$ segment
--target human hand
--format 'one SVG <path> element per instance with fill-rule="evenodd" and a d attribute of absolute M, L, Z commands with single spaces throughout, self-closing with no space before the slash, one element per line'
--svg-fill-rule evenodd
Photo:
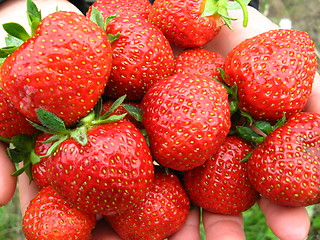
<path fill-rule="evenodd" d="M 266 217 L 268 226 L 271 228 L 275 235 L 282 239 L 305 239 L 308 233 L 310 221 L 305 208 L 287 208 L 276 205 L 263 198 L 258 203 L 261 209 L 264 213 Z M 244 29 L 241 25 L 241 13 L 235 10 L 231 14 L 240 19 L 233 24 L 234 31 L 224 28 L 220 34 L 211 43 L 206 46 L 207 49 L 218 52 L 225 55 L 237 44 L 242 40 L 257 34 L 277 27 L 264 17 L 260 13 L 253 9 L 249 8 L 249 19 L 256 19 L 250 23 L 248 27 Z M 207 235 L 207 239 L 245 239 L 243 228 L 243 220 L 241 215 L 233 216 L 226 216 L 214 214 L 204 211 L 203 216 L 204 224 Z M 190 239 L 199 239 L 199 209 L 192 210 L 186 223 L 183 229 L 169 239 L 186 239 L 186 235 Z M 19 179 L 20 183 L 19 186 L 21 194 L 21 207 L 23 213 L 28 204 L 38 191 L 37 187 L 33 184 L 29 184 L 27 177 L 23 175 Z M 120 239 L 111 229 L 107 227 L 106 223 L 101 220 L 98 223 L 96 228 L 93 233 L 93 240 L 114 239 Z M 320 112 L 320 107 L 317 100 L 319 94 L 315 88 L 306 108 L 309 111 L 316 111 Z M 315 85 L 319 85 L 319 78 L 317 74 Z M 72 6 L 68 5 L 68 10 L 75 10 Z M 5 159 L 6 155 L 2 155 L 0 159 Z M 54 3 L 52 9 L 55 9 L 56 3 Z M 1 18 L 5 15 L 0 14 Z M 45 8 L 48 9 L 48 4 Z M 18 20 L 14 19 L 15 23 Z M 67 2 L 62 0 L 60 2 Z M 8 22 L 7 20 L 2 22 Z"/>

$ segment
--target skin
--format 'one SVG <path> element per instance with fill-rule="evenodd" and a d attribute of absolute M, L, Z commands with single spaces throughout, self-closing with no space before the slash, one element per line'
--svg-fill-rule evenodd
<path fill-rule="evenodd" d="M 262 197 L 258 202 L 259 207 L 266 217 L 267 224 L 273 232 L 279 239 L 286 240 L 299 240 L 306 239 L 309 231 L 310 223 L 309 217 L 305 208 L 288 208 L 279 206 Z M 234 47 L 244 39 L 278 27 L 254 9 L 249 7 L 249 23 L 247 28 L 242 27 L 241 11 L 237 10 L 230 11 L 230 15 L 238 19 L 232 23 L 233 29 L 223 28 L 220 33 L 215 39 L 205 46 L 206 49 L 217 52 L 225 56 Z M 208 239 L 221 240 L 225 239 L 230 240 L 240 240 L 245 239 L 243 228 L 243 219 L 242 215 L 230 216 L 226 216 L 210 213 L 204 210 L 203 215 L 204 225 Z M 0 205 L 6 204 L 11 198 L 14 193 L 17 179 L 10 176 L 14 169 L 12 164 L 6 155 L 4 146 L 0 145 Z M 21 23 L 26 26 L 26 21 L 24 12 L 25 0 L 10 0 L 5 3 L 0 5 L 0 23 L 4 23 L 12 21 Z M 177 233 L 169 238 L 171 240 L 199 240 L 199 209 L 195 208 L 191 212 L 184 227 Z M 21 208 L 23 214 L 31 199 L 35 196 L 38 191 L 37 187 L 33 183 L 29 184 L 27 176 L 23 174 L 19 177 L 19 184 Z M 40 10 L 44 5 L 46 10 L 42 12 L 44 16 L 56 9 L 57 3 L 60 10 L 68 10 L 81 12 L 65 0 L 52 1 L 54 0 L 37 0 L 36 3 Z M 100 217 L 97 222 L 97 226 L 93 233 L 93 240 L 121 240 Z M 313 91 L 306 106 L 306 111 L 320 112 L 320 78 L 317 73 L 315 80 Z M 175 49 L 176 54 L 182 49 Z M 0 32 L 0 36 L 4 36 L 4 32 Z M 0 42 L 0 46 L 3 46 L 3 42 Z M 14 8 L 14 12 L 9 10 Z"/>

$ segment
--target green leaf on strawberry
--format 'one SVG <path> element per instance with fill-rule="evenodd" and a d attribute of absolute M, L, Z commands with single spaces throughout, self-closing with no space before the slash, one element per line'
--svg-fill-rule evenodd
<path fill-rule="evenodd" d="M 27 33 L 27 32 L 23 26 L 17 23 L 12 22 L 3 24 L 4 29 L 9 35 L 21 40 L 22 42 L 27 41 L 30 37 L 29 33 Z"/>
<path fill-rule="evenodd" d="M 250 142 L 253 142 L 259 144 L 263 142 L 265 138 L 266 137 L 259 135 L 261 134 L 256 133 L 255 131 L 248 127 L 242 126 L 238 126 L 236 127 L 237 131 L 242 138 Z"/>
<path fill-rule="evenodd" d="M 23 164 L 22 168 L 17 165 L 17 170 L 11 175 L 13 176 L 17 176 L 24 172 L 26 173 L 30 180 L 30 182 L 32 178 L 31 173 L 31 163 L 33 164 L 39 161 L 40 161 L 40 157 L 36 155 L 33 150 L 34 142 L 34 136 L 24 135 L 25 134 L 21 134 L 16 136 L 6 141 L 10 143 L 9 148 L 8 146 L 7 153 L 8 155 L 12 161 L 12 162 L 16 164 L 23 163 Z"/>
<path fill-rule="evenodd" d="M 31 35 L 27 32 L 25 28 L 21 25 L 20 24 L 11 22 L 3 24 L 3 29 L 9 34 L 6 38 L 6 47 L 0 49 L 0 64 L 11 54 L 24 42 L 26 42 L 29 38 L 35 34 L 35 32 L 39 25 L 42 19 L 41 14 L 34 2 L 32 0 L 28 0 L 26 1 L 27 7 L 27 16 L 29 25 L 31 29 Z"/>
<path fill-rule="evenodd" d="M 122 105 L 134 119 L 135 119 L 140 122 L 142 122 L 142 113 L 141 109 L 130 104 L 122 104 Z"/>
<path fill-rule="evenodd" d="M 107 22 L 108 24 L 107 20 L 105 20 L 102 14 L 97 8 L 93 7 L 92 8 L 92 13 L 90 17 L 90 20 L 94 22 L 104 30 L 106 30 Z"/>
<path fill-rule="evenodd" d="M 231 24 L 231 20 L 237 20 L 234 18 L 230 17 L 228 13 L 228 9 L 232 8 L 233 9 L 241 8 L 243 12 L 243 26 L 247 26 L 248 20 L 248 16 L 247 5 L 250 1 L 245 0 L 247 1 L 238 0 L 230 2 L 231 1 L 225 0 L 206 0 L 205 3 L 204 11 L 202 12 L 201 17 L 204 17 L 217 15 L 221 16 L 221 17 L 226 25 L 231 29 L 232 29 Z"/>
<path fill-rule="evenodd" d="M 40 110 L 37 110 L 37 115 L 43 126 L 48 128 L 50 129 L 52 134 L 58 134 L 56 133 L 63 134 L 68 134 L 69 132 L 66 128 L 65 124 L 64 123 L 61 118 L 58 117 L 54 114 L 42 109 L 38 109 Z"/>
<path fill-rule="evenodd" d="M 40 23 L 42 19 L 41 12 L 37 7 L 35 3 L 31 0 L 27 0 L 27 16 L 29 25 L 31 28 L 31 35 L 33 36 Z"/>
<path fill-rule="evenodd" d="M 106 31 L 107 26 L 110 21 L 117 16 L 115 15 L 113 15 L 106 18 L 104 18 L 103 14 L 102 16 L 102 12 L 97 9 L 96 7 L 92 6 L 90 12 L 91 10 L 90 19 L 90 20 L 94 22 L 104 30 Z M 112 43 L 113 42 L 118 39 L 120 35 L 118 34 L 114 35 L 112 34 L 108 34 L 109 41 Z"/>

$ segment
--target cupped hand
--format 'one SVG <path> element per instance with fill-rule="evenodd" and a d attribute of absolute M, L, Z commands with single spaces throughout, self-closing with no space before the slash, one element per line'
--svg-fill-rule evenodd
<path fill-rule="evenodd" d="M 284 240 L 288 239 L 293 240 L 306 239 L 308 234 L 310 223 L 309 217 L 305 208 L 301 207 L 297 208 L 290 208 L 279 206 L 262 197 L 258 202 L 259 207 L 265 215 L 267 224 L 277 237 Z M 243 40 L 258 34 L 278 27 L 260 13 L 254 9 L 249 7 L 249 25 L 245 28 L 242 27 L 241 11 L 237 10 L 230 11 L 230 15 L 239 19 L 233 22 L 233 31 L 227 28 L 223 28 L 219 35 L 212 41 L 204 47 L 211 51 L 217 52 L 225 56 L 230 50 Z M 207 239 L 222 240 L 222 239 L 235 240 L 245 239 L 243 218 L 241 214 L 234 216 L 227 216 L 215 214 L 203 211 L 203 221 Z M 15 190 L 16 179 L 10 175 L 14 170 L 14 166 L 10 161 L 6 154 L 4 146 L 0 145 L 0 205 L 7 203 L 11 198 Z M 19 22 L 26 26 L 26 20 L 16 16 L 25 16 L 24 11 L 24 0 L 8 1 L 0 6 L 0 22 L 3 23 L 11 21 Z M 195 240 L 200 239 L 199 232 L 199 209 L 196 208 L 191 211 L 186 223 L 182 229 L 177 233 L 169 238 L 173 240 Z M 19 178 L 19 183 L 21 210 L 23 214 L 31 199 L 37 194 L 38 190 L 34 183 L 29 184 L 29 180 L 24 173 Z M 103 220 L 98 220 L 96 228 L 93 233 L 93 240 L 118 240 L 120 239 Z M 38 7 L 45 6 L 46 14 L 56 9 L 57 3 L 61 10 L 80 11 L 65 0 L 53 1 L 37 0 L 36 3 Z M 319 102 L 320 94 L 320 79 L 318 73 L 315 79 L 314 88 L 306 107 L 306 111 L 320 112 L 320 106 Z M 9 12 L 12 17 L 12 12 L 18 13 L 10 19 Z M 10 11 L 11 7 L 14 7 L 14 11 Z M 3 46 L 3 42 L 0 42 L 0 46 Z M 17 4 L 21 4 L 19 8 Z"/>

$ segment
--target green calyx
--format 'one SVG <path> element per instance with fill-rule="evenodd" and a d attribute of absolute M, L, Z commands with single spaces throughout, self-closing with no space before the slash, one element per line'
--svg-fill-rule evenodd
<path fill-rule="evenodd" d="M 220 16 L 226 25 L 231 29 L 232 29 L 231 25 L 231 21 L 236 19 L 229 16 L 228 11 L 230 9 L 240 9 L 241 7 L 243 14 L 243 26 L 246 27 L 248 23 L 248 16 L 247 5 L 249 4 L 250 0 L 237 0 L 233 1 L 223 0 L 205 0 L 205 6 L 203 11 L 201 15 L 201 17 L 215 16 Z"/>
<path fill-rule="evenodd" d="M 24 172 L 26 173 L 30 180 L 32 179 L 31 168 L 32 164 L 34 164 L 40 161 L 40 157 L 34 152 L 34 145 L 36 136 L 32 136 L 21 134 L 22 135 L 18 135 L 11 138 L 6 138 L 0 137 L 0 140 L 4 142 L 9 143 L 9 147 L 7 149 L 7 153 L 12 162 L 17 165 L 16 167 L 17 170 L 11 175 L 13 176 L 17 176 Z M 19 163 L 23 163 L 23 166 L 20 168 L 18 165 Z"/>
<path fill-rule="evenodd" d="M 31 30 L 31 34 L 28 33 L 23 26 L 17 23 L 10 22 L 8 23 L 3 24 L 3 26 L 4 30 L 8 33 L 7 37 L 5 39 L 6 47 L 2 48 L 0 48 L 0 64 L 11 54 L 24 42 L 28 40 L 30 37 L 34 35 L 42 19 L 41 12 L 32 0 L 26 0 L 28 25 L 29 24 Z"/>
<path fill-rule="evenodd" d="M 256 146 L 264 142 L 267 136 L 276 129 L 282 126 L 286 123 L 286 119 L 285 115 L 280 119 L 273 125 L 269 122 L 265 121 L 257 121 L 253 122 L 253 124 L 249 126 L 237 126 L 236 128 L 236 132 L 240 137 Z M 251 151 L 245 158 L 240 161 L 244 162 L 248 161 L 252 153 Z"/>
<path fill-rule="evenodd" d="M 90 20 L 97 24 L 97 25 L 105 31 L 106 31 L 107 27 L 110 21 L 116 17 L 117 17 L 117 15 L 113 15 L 108 17 L 105 19 L 100 11 L 95 7 L 91 7 L 91 11 Z M 110 42 L 111 43 L 118 39 L 120 36 L 120 34 L 112 35 L 114 34 L 108 34 L 108 38 Z"/>
<path fill-rule="evenodd" d="M 83 118 L 72 128 L 67 128 L 63 120 L 54 114 L 45 110 L 41 109 L 36 111 L 38 118 L 41 124 L 39 124 L 29 121 L 32 126 L 41 131 L 47 133 L 54 135 L 45 142 L 54 142 L 50 150 L 47 155 L 50 155 L 58 147 L 60 143 L 69 138 L 75 139 L 78 143 L 82 145 L 86 145 L 88 141 L 87 136 L 87 132 L 89 128 L 102 124 L 115 122 L 122 119 L 126 114 L 118 115 L 111 115 L 123 102 L 126 96 L 126 94 L 115 101 L 111 107 L 109 111 L 102 115 L 101 116 L 102 106 L 102 101 L 100 98 L 99 100 L 93 110 L 93 111 Z"/>

